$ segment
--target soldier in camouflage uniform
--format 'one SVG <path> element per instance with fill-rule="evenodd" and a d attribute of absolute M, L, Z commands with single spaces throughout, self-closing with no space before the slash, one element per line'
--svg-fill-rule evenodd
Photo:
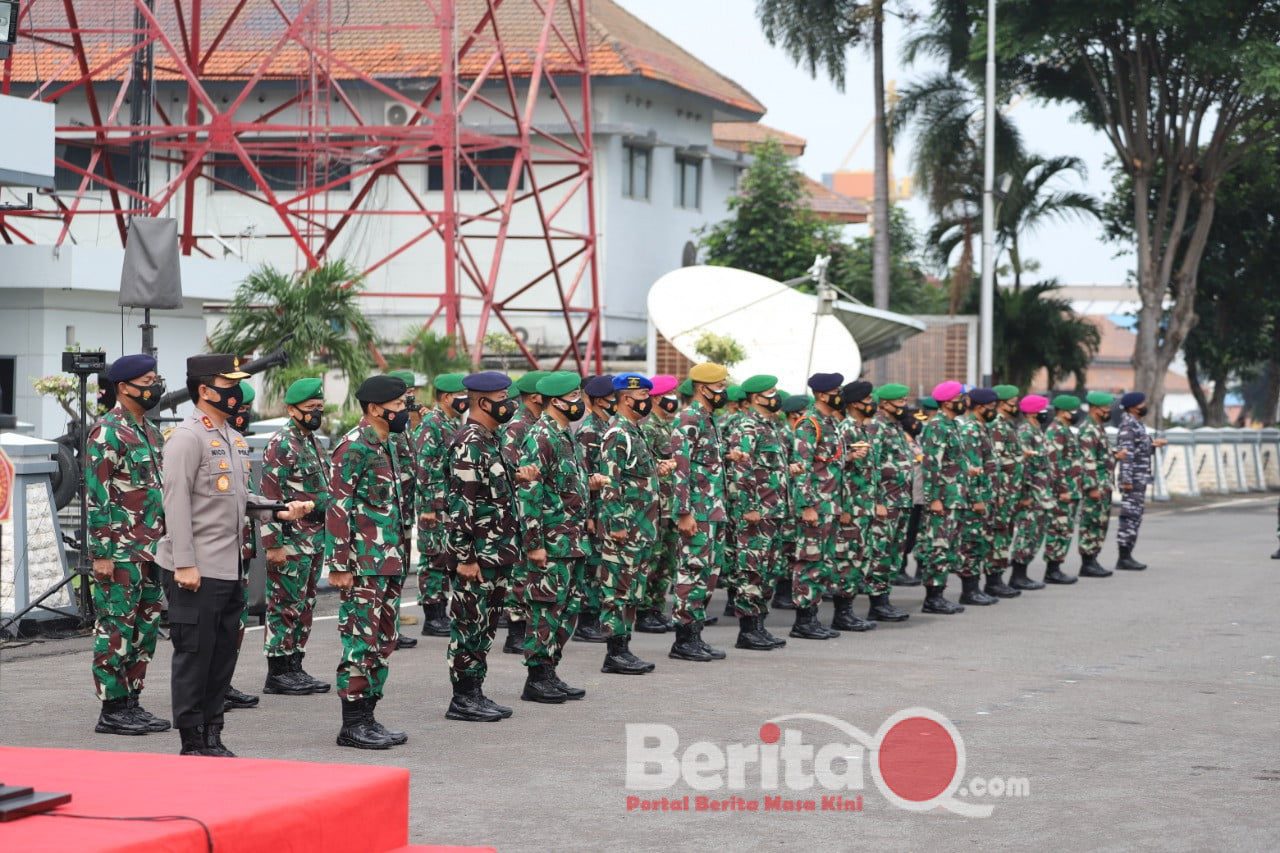
<path fill-rule="evenodd" d="M 161 472 L 162 435 L 145 416 L 165 393 L 164 381 L 157 375 L 154 357 L 130 354 L 114 361 L 105 377 L 116 404 L 89 430 L 85 479 L 88 502 L 88 542 L 95 582 L 92 587 L 96 615 L 92 672 L 96 693 L 102 705 L 95 732 L 131 736 L 168 730 L 171 724 L 145 710 L 137 701 L 144 687 L 147 667 L 154 654 L 161 607 L 162 590 L 154 560 L 154 547 L 165 532 Z"/>
<path fill-rule="evenodd" d="M 330 500 L 325 519 L 325 557 L 330 585 L 341 591 L 337 623 L 343 652 L 336 673 L 343 723 L 337 738 L 337 745 L 368 749 L 386 749 L 407 741 L 405 733 L 387 729 L 375 719 L 376 705 L 384 693 L 389 658 L 396 648 L 398 606 L 408 552 L 404 526 L 401 469 L 412 464 L 400 455 L 402 446 L 391 438 L 407 429 L 408 417 L 404 401 L 406 386 L 401 379 L 383 375 L 367 378 L 355 392 L 364 416 L 335 446 L 328 490 Z"/>
<path fill-rule="evenodd" d="M 516 468 L 525 433 L 541 416 L 543 405 L 542 397 L 536 391 L 537 382 L 548 375 L 548 371 L 532 370 L 523 375 L 514 385 L 519 394 L 520 411 L 498 430 L 503 460 L 513 472 Z M 508 631 L 502 652 L 510 654 L 522 654 L 527 627 L 528 615 L 524 605 L 524 586 L 531 567 L 522 561 L 513 567 L 504 608 Z"/>
<path fill-rule="evenodd" d="M 992 389 L 997 396 L 996 415 L 987 424 L 996 466 L 994 485 L 995 497 L 989 520 L 992 531 L 992 551 L 988 563 L 989 568 L 984 592 L 999 598 L 1012 598 L 1021 594 L 1018 589 L 1004 582 L 1004 572 L 1009 564 L 1017 506 L 1020 499 L 1024 480 L 1024 458 L 1022 445 L 1017 435 L 1018 389 L 1012 385 L 997 385 Z"/>
<path fill-rule="evenodd" d="M 299 695 L 328 692 L 331 686 L 310 676 L 301 665 L 310 632 L 323 551 L 330 471 L 329 458 L 313 434 L 322 424 L 324 405 L 322 379 L 305 377 L 292 383 L 283 397 L 291 420 L 271 438 L 264 451 L 260 489 L 263 496 L 276 501 L 304 500 L 316 504 L 310 516 L 289 527 L 273 521 L 263 527 L 263 544 L 266 549 L 266 610 L 264 651 L 268 660 L 268 674 L 263 692 L 270 694 Z"/>
<path fill-rule="evenodd" d="M 416 470 L 413 464 L 404 461 L 416 459 L 416 447 L 413 437 L 414 426 L 420 425 L 421 407 L 416 398 L 415 388 L 416 378 L 411 370 L 394 370 L 386 374 L 402 381 L 406 387 L 404 399 L 408 424 L 402 432 L 391 434 L 390 439 L 396 446 L 397 458 L 403 463 L 398 468 L 400 483 L 401 519 L 404 529 L 402 539 L 405 554 L 400 589 L 397 593 L 395 608 L 397 618 L 396 649 L 415 648 L 419 641 L 401 631 L 400 600 L 404 583 L 407 579 L 411 562 L 413 532 L 416 525 Z M 408 615 L 402 624 L 417 624 L 416 616 Z"/>
<path fill-rule="evenodd" d="M 535 470 L 538 476 L 517 484 L 524 555 L 529 573 L 524 588 L 524 605 L 530 616 L 523 649 L 527 674 L 522 700 L 553 704 L 584 698 L 586 691 L 566 684 L 555 672 L 574 626 L 580 604 L 574 585 L 582 575 L 582 566 L 593 544 L 586 528 L 591 502 L 590 492 L 602 485 L 602 475 L 588 475 L 580 448 L 570 430 L 570 423 L 580 420 L 586 410 L 578 375 L 567 371 L 547 375 L 535 386 L 544 401 L 542 416 L 526 431 L 514 466 L 508 465 L 509 470 Z"/>
<path fill-rule="evenodd" d="M 618 414 L 603 438 L 601 449 L 602 473 L 606 479 L 600 491 L 600 513 L 602 556 L 602 625 L 608 636 L 608 646 L 601 672 L 631 675 L 652 673 L 656 665 L 637 658 L 628 647 L 637 610 L 644 598 L 646 564 L 657 542 L 660 478 L 668 476 L 674 467 L 674 460 L 659 461 L 650 450 L 640 425 L 652 410 L 652 381 L 638 373 L 624 373 L 614 377 L 613 386 L 618 398 Z"/>
<path fill-rule="evenodd" d="M 1084 475 L 1081 486 L 1082 494 L 1078 524 L 1078 548 L 1082 561 L 1080 577 L 1107 577 L 1113 574 L 1096 560 L 1105 541 L 1110 519 L 1114 457 L 1103 425 L 1110 417 L 1110 410 L 1115 398 L 1110 394 L 1094 391 L 1087 394 L 1088 411 L 1078 430 L 1078 437 L 1083 461 Z"/>
<path fill-rule="evenodd" d="M 659 483 L 659 516 L 657 528 L 657 538 L 650 556 L 645 588 L 645 598 L 637 614 L 635 630 L 644 633 L 665 633 L 675 627 L 665 615 L 668 594 L 674 581 L 681 548 L 681 537 L 675 525 L 673 481 L 671 477 L 662 477 Z M 675 416 L 681 405 L 676 393 L 677 381 L 674 376 L 661 374 L 652 377 L 653 388 L 650 395 L 655 401 L 651 415 L 640 424 L 652 454 L 659 460 L 672 459 L 672 441 Z"/>
<path fill-rule="evenodd" d="M 960 515 L 960 563 L 958 571 L 962 582 L 962 593 L 959 600 L 964 605 L 988 606 L 999 602 L 998 598 L 985 592 L 981 587 L 982 576 L 990 571 L 988 561 L 992 545 L 990 521 L 995 503 L 996 460 L 986 423 L 995 414 L 996 394 L 989 388 L 974 388 L 966 395 L 965 412 L 956 421 L 965 450 L 964 462 L 969 478 L 970 505 Z"/>
<path fill-rule="evenodd" d="M 950 572 L 956 566 L 958 555 L 955 549 L 959 536 L 959 514 L 970 506 L 964 446 L 956 420 L 964 410 L 961 383 L 946 381 L 936 386 L 931 396 L 939 405 L 939 413 L 927 421 L 920 436 L 923 499 L 925 503 L 925 512 L 916 552 L 926 591 L 922 612 L 947 615 L 963 612 L 964 607 L 945 598 L 944 592 Z"/>
<path fill-rule="evenodd" d="M 468 408 L 468 397 L 462 383 L 463 374 L 450 373 L 437 375 L 433 381 L 437 405 L 425 414 L 414 437 L 416 483 L 415 481 L 419 556 L 417 567 L 418 602 L 424 609 L 423 636 L 449 637 L 451 629 L 446 607 L 448 594 L 447 559 L 443 536 L 443 517 L 446 507 L 446 451 Z"/>
<path fill-rule="evenodd" d="M 1080 406 L 1079 398 L 1064 394 L 1053 398 L 1054 419 L 1046 430 L 1045 441 L 1050 481 L 1057 500 L 1048 514 L 1044 555 L 1047 566 L 1044 582 L 1054 584 L 1073 584 L 1078 578 L 1061 572 L 1061 565 L 1070 549 L 1081 493 L 1081 483 L 1084 471 L 1083 457 L 1078 439 L 1072 428 L 1072 421 Z"/>
<path fill-rule="evenodd" d="M 872 518 L 876 501 L 872 485 L 871 461 L 869 456 L 870 444 L 867 428 L 877 408 L 872 398 L 873 387 L 870 382 L 860 380 L 844 384 L 841 394 L 846 416 L 838 422 L 837 429 L 841 436 L 843 467 L 839 505 L 841 523 L 837 525 L 835 553 L 837 587 L 833 593 L 834 609 L 832 629 L 859 632 L 877 628 L 875 621 L 861 619 L 853 612 L 853 602 L 859 590 L 865 592 L 865 580 L 872 563 L 873 551 L 871 534 Z"/>
<path fill-rule="evenodd" d="M 446 545 L 453 570 L 454 591 L 451 601 L 452 631 L 448 652 L 453 693 L 446 715 L 448 719 L 490 722 L 509 717 L 513 711 L 486 698 L 481 688 L 487 673 L 487 657 L 496 629 L 512 567 L 522 559 L 514 479 L 503 461 L 497 429 L 515 414 L 516 402 L 507 398 L 510 379 L 497 371 L 471 374 L 463 380 L 471 401 L 467 423 L 455 434 L 448 451 L 448 508 L 445 522 Z M 517 470 L 515 480 L 530 479 L 534 473 L 521 470 Z"/>
<path fill-rule="evenodd" d="M 1054 497 L 1050 485 L 1050 473 L 1044 445 L 1044 434 L 1037 417 L 1049 406 L 1049 399 L 1039 395 L 1027 395 L 1018 403 L 1022 418 L 1017 422 L 1016 429 L 1023 456 L 1023 476 L 1015 512 L 1015 530 L 1012 548 L 1012 569 L 1010 585 L 1019 590 L 1035 590 L 1045 588 L 1043 583 L 1028 576 L 1028 567 L 1043 546 L 1047 517 L 1054 505 Z"/>
<path fill-rule="evenodd" d="M 727 546 L 721 551 L 722 563 L 716 568 L 719 579 L 718 585 L 725 590 L 725 602 L 724 615 L 733 619 L 736 615 L 733 600 L 737 586 L 738 560 L 730 553 L 729 544 L 736 541 L 738 522 L 728 507 L 734 482 L 726 469 L 726 511 L 727 517 L 724 530 L 724 540 Z M 724 408 L 714 414 L 718 432 L 725 443 L 721 453 L 727 454 L 734 445 L 731 436 L 746 407 L 745 394 L 741 385 L 729 385 L 726 389 L 727 402 Z M 709 617 L 706 624 L 716 624 L 718 617 Z"/>
<path fill-rule="evenodd" d="M 573 639 L 584 642 L 606 642 L 607 636 L 600 623 L 602 566 L 601 561 L 601 536 L 598 517 L 600 508 L 597 493 L 591 496 L 589 528 L 593 544 L 591 553 L 584 562 L 582 575 L 575 584 L 580 600 L 580 611 Z M 617 401 L 612 385 L 612 374 L 589 377 L 583 384 L 588 410 L 576 434 L 576 439 L 582 451 L 588 473 L 601 473 L 600 450 L 604 434 L 611 424 L 616 411 Z"/>
<path fill-rule="evenodd" d="M 734 601 L 740 628 L 735 647 L 750 650 L 771 650 L 785 645 L 786 641 L 771 634 L 763 625 L 776 581 L 790 570 L 790 562 L 782 541 L 783 526 L 792 514 L 791 493 L 791 433 L 777 416 L 781 406 L 774 375 L 755 375 L 741 384 L 748 408 L 740 414 L 729 437 L 728 447 L 741 451 L 741 460 L 729 466 L 728 514 L 737 521 L 731 554 L 736 557 L 738 585 Z"/>
<path fill-rule="evenodd" d="M 668 655 L 676 660 L 705 661 L 725 658 L 725 653 L 710 646 L 700 637 L 706 618 L 706 606 L 718 582 L 717 569 L 722 564 L 726 523 L 723 443 L 712 414 L 727 403 L 727 371 L 722 365 L 702 363 L 694 366 L 690 372 L 694 395 L 688 407 L 680 414 L 672 439 L 672 454 L 677 462 L 673 482 L 677 527 L 684 541 L 675 586 L 676 638 Z M 738 451 L 730 451 L 731 461 L 737 461 Z"/>
<path fill-rule="evenodd" d="M 799 484 L 803 470 L 801 465 L 793 460 L 793 470 L 788 491 L 791 509 L 787 518 L 783 520 L 781 535 L 783 558 L 788 568 L 777 582 L 772 603 L 774 610 L 794 610 L 792 570 L 798 560 L 800 499 Z M 787 439 L 790 443 L 789 454 L 793 454 L 795 427 L 813 405 L 813 398 L 808 395 L 784 395 L 780 393 L 782 414 Z"/>
<path fill-rule="evenodd" d="M 868 620 L 896 622 L 908 619 L 910 614 L 890 604 L 891 577 L 901 569 L 906 530 L 911 510 L 914 454 L 898 420 L 905 411 L 909 389 L 905 385 L 892 383 L 881 386 L 874 394 L 879 408 L 873 419 L 865 425 L 865 433 L 870 443 L 869 459 L 870 489 L 876 500 L 869 531 L 872 556 L 864 582 L 870 601 Z"/>
<path fill-rule="evenodd" d="M 1119 465 L 1118 485 L 1122 493 L 1122 502 L 1117 539 L 1120 555 L 1116 568 L 1123 570 L 1143 570 L 1148 566 L 1132 557 L 1144 513 L 1146 491 L 1152 481 L 1152 462 L 1155 449 L 1164 446 L 1167 442 L 1161 438 L 1153 440 L 1142 420 L 1148 413 L 1145 395 L 1140 392 L 1128 392 L 1121 397 L 1120 405 L 1124 413 L 1118 432 L 1117 442 Z"/>

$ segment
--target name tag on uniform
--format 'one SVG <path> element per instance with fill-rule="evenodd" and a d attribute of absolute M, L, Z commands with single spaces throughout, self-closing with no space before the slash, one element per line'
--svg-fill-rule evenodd
<path fill-rule="evenodd" d="M 225 492 L 230 490 L 230 479 L 228 475 L 223 474 L 218 476 L 215 482 L 215 488 L 220 492 Z"/>

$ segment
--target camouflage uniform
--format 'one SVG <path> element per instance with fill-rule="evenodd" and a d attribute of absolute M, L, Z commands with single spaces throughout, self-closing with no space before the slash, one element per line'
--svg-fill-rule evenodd
<path fill-rule="evenodd" d="M 525 666 L 557 665 L 574 627 L 580 604 L 574 587 L 592 543 L 585 529 L 590 505 L 588 477 L 581 452 L 569 430 L 561 427 L 550 414 L 544 414 L 525 432 L 515 467 L 535 466 L 540 474 L 533 482 L 517 484 L 524 554 L 543 548 L 548 553 L 545 567 L 529 566 L 523 590 L 523 605 L 529 615 L 524 644 Z"/>
<path fill-rule="evenodd" d="M 665 476 L 659 480 L 659 514 L 656 540 L 651 551 L 645 587 L 645 599 L 641 608 L 661 613 L 665 611 L 668 593 L 674 580 L 681 547 L 680 535 L 675 525 L 673 479 Z M 673 420 L 661 420 L 659 414 L 653 413 L 641 423 L 641 429 L 652 453 L 657 460 L 672 459 Z"/>
<path fill-rule="evenodd" d="M 589 517 L 595 524 L 596 532 L 592 537 L 593 547 L 581 566 L 581 574 L 575 581 L 575 588 L 580 600 L 580 612 L 598 614 L 601 610 L 601 540 L 599 528 L 599 498 L 594 492 L 590 498 Z M 575 434 L 576 442 L 581 450 L 587 473 L 602 473 L 600 461 L 600 449 L 604 435 L 611 423 L 599 417 L 593 411 L 588 411 L 581 421 L 581 425 Z"/>
<path fill-rule="evenodd" d="M 644 600 L 646 576 L 644 564 L 656 544 L 659 506 L 659 480 L 656 460 L 639 425 L 619 415 L 603 437 L 600 456 L 603 472 L 610 482 L 600 490 L 600 511 L 602 562 L 602 626 L 610 637 L 630 637 L 637 609 Z M 620 543 L 611 534 L 624 532 L 628 536 Z"/>
<path fill-rule="evenodd" d="M 731 552 L 730 545 L 736 541 L 740 522 L 731 509 L 734 483 L 726 462 L 725 473 L 725 493 L 726 519 L 721 533 L 723 545 L 719 553 L 720 560 L 716 567 L 719 587 L 723 587 L 728 597 L 726 607 L 730 607 L 738 585 L 737 579 L 739 562 L 735 555 Z M 721 450 L 722 460 L 726 459 L 729 452 L 735 445 L 731 436 L 743 417 L 743 413 L 738 411 L 719 410 L 713 414 L 717 430 L 723 442 Z"/>
<path fill-rule="evenodd" d="M 487 672 L 487 659 L 505 597 L 511 569 L 521 558 L 515 490 L 511 476 L 502 460 L 499 439 L 494 432 L 470 420 L 454 436 L 448 450 L 447 507 L 445 525 L 445 543 L 453 575 L 454 589 L 450 604 L 452 626 L 447 658 L 451 664 L 450 678 L 456 686 L 462 678 L 483 681 Z M 478 564 L 482 576 L 477 582 L 464 579 L 455 573 L 458 564 Z"/>
<path fill-rule="evenodd" d="M 530 428 L 540 418 L 527 406 L 522 406 L 518 414 L 511 420 L 499 426 L 499 439 L 503 460 L 513 474 L 518 466 L 518 460 L 522 451 L 524 437 Z M 525 585 L 533 568 L 523 561 L 513 565 L 504 607 L 508 619 L 512 622 L 528 622 L 529 613 L 525 606 Z"/>
<path fill-rule="evenodd" d="M 868 454 L 871 492 L 878 504 L 886 508 L 884 517 L 873 513 L 870 523 L 870 544 L 872 551 L 870 568 L 865 579 L 866 593 L 874 597 L 889 592 L 890 579 L 900 568 L 907 523 L 911 512 L 914 453 L 897 421 L 880 410 L 864 425 L 871 447 Z"/>
<path fill-rule="evenodd" d="M 1132 549 L 1135 545 L 1144 514 L 1146 491 L 1152 481 L 1153 442 L 1145 425 L 1126 410 L 1119 428 L 1117 443 L 1118 449 L 1127 451 L 1126 458 L 1120 461 L 1118 483 L 1132 487 L 1127 491 L 1123 491 L 1122 504 L 1118 528 L 1117 543 L 1121 548 Z"/>
<path fill-rule="evenodd" d="M 970 507 L 969 478 L 966 467 L 965 450 L 958 423 L 939 413 L 925 424 L 920 439 L 922 454 L 923 499 L 926 507 L 917 549 L 917 558 L 922 568 L 926 585 L 936 587 L 945 585 L 949 572 L 958 567 L 958 546 L 961 515 Z M 928 506 L 935 500 L 940 501 L 943 508 L 941 513 L 931 511 Z"/>
<path fill-rule="evenodd" d="M 445 453 L 459 425 L 459 421 L 438 407 L 425 413 L 415 432 L 414 441 L 417 449 L 415 459 L 415 503 L 419 513 L 435 512 L 437 519 L 433 524 L 417 520 L 419 557 L 417 567 L 418 605 L 426 605 L 444 601 L 447 596 L 447 562 L 445 558 L 443 517 L 446 510 L 446 468 Z"/>
<path fill-rule="evenodd" d="M 1015 517 L 1015 531 L 1012 561 L 1026 566 L 1033 561 L 1044 543 L 1048 516 L 1054 509 L 1056 496 L 1051 487 L 1051 473 L 1045 445 L 1045 436 L 1039 425 L 1031 418 L 1026 418 L 1017 424 L 1017 433 L 1024 455 L 1023 480 L 1018 502 L 1028 502 L 1026 506 L 1020 506 Z"/>
<path fill-rule="evenodd" d="M 154 561 L 154 546 L 164 534 L 161 465 L 162 436 L 151 421 L 136 419 L 120 405 L 107 412 L 90 430 L 87 443 L 86 488 L 88 499 L 88 544 L 91 559 L 110 559 L 114 566 L 111 580 L 93 582 L 92 590 L 96 614 L 92 671 L 98 700 L 109 701 L 135 697 L 143 689 L 146 671 L 155 650 L 162 592 Z"/>
<path fill-rule="evenodd" d="M 992 534 L 992 553 L 989 563 L 992 574 L 1002 574 L 1008 567 L 1014 533 L 1015 519 L 1024 481 L 1024 458 L 1022 445 L 1018 436 L 1015 421 L 1000 413 L 987 426 L 993 450 L 996 469 L 994 484 L 996 499 L 994 504 L 989 510 L 988 518 Z"/>
<path fill-rule="evenodd" d="M 795 426 L 793 458 L 805 469 L 797 478 L 799 491 L 798 508 L 801 512 L 812 507 L 817 512 L 817 523 L 811 526 L 801 521 L 798 531 L 797 562 L 793 570 L 793 596 L 797 610 L 819 606 L 823 594 L 836 583 L 836 532 L 839 520 L 839 503 L 843 486 L 843 444 L 836 420 L 813 408 Z"/>
<path fill-rule="evenodd" d="M 306 432 L 293 418 L 273 436 L 264 450 L 260 491 L 263 496 L 276 501 L 314 501 L 313 516 L 292 523 L 287 530 L 279 521 L 264 524 L 262 541 L 265 549 L 284 548 L 285 562 L 277 567 L 268 563 L 266 575 L 266 599 L 267 603 L 264 651 L 268 657 L 287 656 L 304 650 L 310 633 L 316 597 L 316 586 L 323 554 L 325 525 L 322 517 L 329 504 L 330 463 L 313 434 Z"/>
<path fill-rule="evenodd" d="M 960 563 L 958 574 L 962 577 L 978 577 L 993 570 L 988 559 L 992 546 L 992 538 L 989 520 L 992 514 L 996 495 L 994 482 L 997 466 L 991 440 L 985 424 L 972 412 L 957 417 L 956 423 L 965 451 L 961 464 L 967 467 L 969 504 L 960 514 Z M 972 507 L 976 503 L 985 504 L 985 513 L 980 513 Z"/>
<path fill-rule="evenodd" d="M 1064 560 L 1070 548 L 1079 501 L 1081 497 L 1081 482 L 1084 470 L 1083 459 L 1078 439 L 1070 425 L 1055 419 L 1045 432 L 1046 451 L 1051 488 L 1054 498 L 1053 508 L 1049 511 L 1044 555 L 1046 562 L 1060 562 Z M 1065 503 L 1060 499 L 1064 493 L 1070 498 Z"/>
<path fill-rule="evenodd" d="M 345 701 L 381 698 L 388 672 L 388 659 L 397 646 L 398 606 L 407 560 L 401 471 L 410 461 L 399 457 L 400 442 L 382 441 L 366 416 L 340 440 L 334 451 L 328 490 L 330 501 L 326 514 L 324 561 L 330 572 L 347 571 L 354 575 L 351 588 L 342 591 L 337 623 L 343 651 L 337 670 L 338 696 Z"/>
<path fill-rule="evenodd" d="M 1081 486 L 1082 493 L 1078 526 L 1078 550 L 1083 558 L 1097 557 L 1105 541 L 1110 519 L 1112 491 L 1112 453 L 1104 428 L 1091 416 L 1087 416 L 1079 428 L 1078 437 L 1082 457 L 1084 474 Z M 1091 499 L 1088 492 L 1097 489 L 1100 496 Z"/>
<path fill-rule="evenodd" d="M 875 498 L 871 485 L 870 453 L 860 458 L 854 457 L 852 445 L 857 442 L 870 440 L 867 431 L 868 423 L 861 423 L 850 416 L 839 421 L 837 427 L 842 439 L 844 466 L 839 511 L 850 513 L 851 521 L 847 524 L 838 524 L 835 543 L 836 585 L 840 595 L 854 597 L 860 591 L 866 591 L 864 586 L 873 555 L 871 532 Z"/>
<path fill-rule="evenodd" d="M 718 582 L 717 568 L 722 564 L 724 545 L 724 524 L 726 520 L 722 443 L 715 422 L 701 400 L 695 400 L 680 413 L 672 438 L 672 454 L 678 463 L 672 479 L 676 517 L 690 513 L 695 523 L 695 533 L 683 541 L 677 570 L 674 617 L 680 625 L 704 624 L 706 605 Z"/>
<path fill-rule="evenodd" d="M 786 427 L 775 417 L 763 415 L 753 409 L 739 415 L 730 438 L 729 448 L 741 450 L 747 458 L 731 466 L 729 474 L 729 511 L 737 521 L 733 542 L 736 559 L 737 583 L 734 598 L 735 613 L 740 617 L 766 616 L 776 581 L 789 570 L 789 557 L 784 549 L 782 539 L 783 526 L 792 514 L 790 488 L 791 438 Z M 746 522 L 743 516 L 752 511 L 759 513 L 760 521 L 753 525 Z"/>

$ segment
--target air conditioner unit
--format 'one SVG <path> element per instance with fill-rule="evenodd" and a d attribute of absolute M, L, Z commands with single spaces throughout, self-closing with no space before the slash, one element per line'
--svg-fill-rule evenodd
<path fill-rule="evenodd" d="M 385 124 L 389 126 L 404 126 L 408 124 L 411 113 L 410 108 L 401 103 L 392 101 L 386 104 L 384 108 L 384 114 Z"/>

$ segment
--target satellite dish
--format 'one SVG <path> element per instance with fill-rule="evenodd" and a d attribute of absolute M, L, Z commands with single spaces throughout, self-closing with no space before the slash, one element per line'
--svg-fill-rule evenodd
<path fill-rule="evenodd" d="M 691 266 L 669 272 L 651 286 L 648 296 L 648 313 L 656 329 L 679 353 L 694 361 L 703 360 L 696 352 L 697 340 L 706 332 L 731 336 L 746 350 L 746 359 L 733 367 L 731 374 L 738 380 L 757 374 L 777 375 L 780 387 L 792 393 L 804 393 L 808 376 L 814 372 L 841 372 L 849 382 L 861 373 L 861 352 L 847 328 L 831 313 L 816 317 L 818 298 L 758 274 L 727 267 Z M 810 364 L 810 340 L 813 344 L 812 368 Z"/>

